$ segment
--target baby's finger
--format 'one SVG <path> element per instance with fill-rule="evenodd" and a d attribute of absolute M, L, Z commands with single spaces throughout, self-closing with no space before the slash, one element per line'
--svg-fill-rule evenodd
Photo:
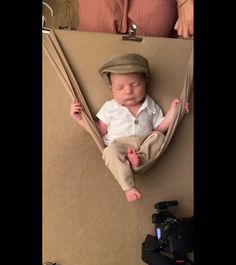
<path fill-rule="evenodd" d="M 79 107 L 76 107 L 72 108 L 76 111 L 82 112 L 80 111 L 83 110 Z"/>
<path fill-rule="evenodd" d="M 189 113 L 190 109 L 190 104 L 188 103 L 186 103 L 185 108 L 185 112 L 186 114 Z"/>
<path fill-rule="evenodd" d="M 79 104 L 75 104 L 74 107 L 79 109 L 83 109 L 83 107 Z"/>

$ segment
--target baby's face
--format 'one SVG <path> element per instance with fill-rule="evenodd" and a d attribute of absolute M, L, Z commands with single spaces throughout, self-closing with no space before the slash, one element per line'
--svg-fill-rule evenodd
<path fill-rule="evenodd" d="M 135 106 L 140 104 L 144 98 L 146 94 L 146 80 L 143 74 L 137 73 L 130 73 L 128 74 L 111 74 L 110 77 L 112 92 L 113 97 L 118 103 L 123 105 L 126 106 Z"/>

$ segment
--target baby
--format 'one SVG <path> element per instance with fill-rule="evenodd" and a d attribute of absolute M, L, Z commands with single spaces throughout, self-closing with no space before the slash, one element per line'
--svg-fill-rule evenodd
<path fill-rule="evenodd" d="M 133 175 L 134 171 L 138 171 L 139 168 L 154 158 L 156 153 L 160 150 L 160 144 L 163 143 L 165 133 L 166 133 L 175 114 L 176 108 L 180 101 L 177 97 L 172 102 L 169 111 L 164 116 L 161 109 L 146 92 L 150 72 L 148 62 L 145 58 L 138 54 L 127 54 L 112 58 L 101 67 L 99 72 L 107 82 L 112 92 L 112 99 L 106 102 L 97 113 L 98 120 L 96 124 L 106 146 L 103 152 L 103 158 L 107 167 L 108 167 L 124 191 L 128 201 L 135 201 L 141 198 L 141 194 L 135 186 Z M 71 106 L 70 114 L 85 130 L 86 128 L 81 117 L 81 111 L 83 108 L 79 102 L 74 101 Z M 188 104 L 185 107 L 187 113 L 190 108 Z"/>

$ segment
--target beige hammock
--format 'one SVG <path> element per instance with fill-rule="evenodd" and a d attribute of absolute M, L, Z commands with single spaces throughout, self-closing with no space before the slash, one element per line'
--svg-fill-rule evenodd
<path fill-rule="evenodd" d="M 94 54 L 97 56 L 99 52 L 96 47 L 103 49 L 103 53 L 106 54 L 106 45 L 112 49 L 111 44 L 114 44 L 114 50 L 117 54 L 120 46 L 122 50 L 133 51 L 135 50 L 140 53 L 149 52 L 151 57 L 151 61 L 154 61 L 155 55 L 154 51 L 149 48 L 157 42 L 157 46 L 164 55 L 163 60 L 168 61 L 168 56 L 173 56 L 175 52 L 179 52 L 179 50 L 174 50 L 175 47 L 190 50 L 184 71 L 185 73 L 183 85 L 179 92 L 176 96 L 181 100 L 176 115 L 171 124 L 155 160 L 157 160 L 166 149 L 172 138 L 175 131 L 185 114 L 184 106 L 186 102 L 188 102 L 192 88 L 193 78 L 193 54 L 192 41 L 172 39 L 145 37 L 143 43 L 127 42 L 123 41 L 120 35 L 70 31 L 51 30 L 49 34 L 43 34 L 43 50 L 47 55 L 63 83 L 67 91 L 72 99 L 81 102 L 84 108 L 82 115 L 88 130 L 101 152 L 103 152 L 104 144 L 97 130 L 91 110 L 88 105 L 73 72 L 71 67 L 66 57 L 73 57 L 70 50 L 66 46 L 63 50 L 63 43 L 71 41 L 76 45 L 76 40 L 80 38 L 80 49 L 84 48 L 86 51 L 86 47 L 94 45 Z M 84 59 L 79 64 L 85 63 L 83 66 L 84 69 L 90 70 Z M 86 55 L 89 62 L 93 57 L 92 53 Z M 102 58 L 100 65 L 111 56 L 108 56 L 102 60 Z M 145 170 L 151 166 L 153 164 L 146 164 Z M 171 64 L 167 69 L 171 72 Z M 182 67 L 183 60 L 178 67 Z M 151 62 L 151 75 L 153 71 Z M 89 89 L 87 85 L 84 90 Z M 149 57 L 145 54 L 149 61 L 150 62 Z M 62 45 L 59 43 L 61 39 Z M 91 42 L 92 40 L 96 43 Z"/>

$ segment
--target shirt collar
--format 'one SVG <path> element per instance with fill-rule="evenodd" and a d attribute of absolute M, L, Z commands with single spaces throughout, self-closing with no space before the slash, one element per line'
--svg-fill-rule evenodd
<path fill-rule="evenodd" d="M 152 112 L 154 115 L 156 112 L 155 105 L 153 100 L 151 99 L 149 95 L 146 95 L 145 101 L 143 103 L 140 108 L 139 112 L 146 108 Z"/>

